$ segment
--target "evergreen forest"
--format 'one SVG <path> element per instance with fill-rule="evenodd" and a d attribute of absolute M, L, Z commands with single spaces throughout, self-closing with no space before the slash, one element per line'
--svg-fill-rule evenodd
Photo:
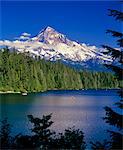
<path fill-rule="evenodd" d="M 29 53 L 18 53 L 15 51 L 11 51 L 7 48 L 5 48 L 0 50 L 0 91 L 4 92 L 8 91 L 19 92 L 37 92 L 49 90 L 66 89 L 64 90 L 71 89 L 101 89 L 118 88 L 119 86 L 119 82 L 117 81 L 112 73 L 100 72 L 82 71 L 78 71 L 63 64 L 58 61 L 57 62 L 53 62 L 47 61 L 38 57 L 34 58 L 29 56 Z"/>

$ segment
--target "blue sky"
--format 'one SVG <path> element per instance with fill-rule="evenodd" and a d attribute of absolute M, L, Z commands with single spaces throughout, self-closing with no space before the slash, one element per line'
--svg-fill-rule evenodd
<path fill-rule="evenodd" d="M 71 39 L 74 40 L 84 43 L 88 43 L 91 45 L 95 45 L 99 46 L 103 44 L 107 44 L 115 46 L 115 39 L 105 33 L 106 29 L 112 29 L 121 30 L 121 24 L 118 22 L 114 21 L 114 18 L 107 16 L 108 12 L 107 9 L 109 8 L 113 9 L 111 8 L 121 9 L 121 4 L 117 1 L 60 1 L 8 1 L 2 1 L 1 4 L 1 39 L 7 39 L 12 40 L 16 37 L 18 37 L 21 33 L 25 32 L 29 33 L 33 36 L 37 34 L 39 31 L 47 26 L 50 26 L 54 28 L 58 31 L 66 35 Z"/>

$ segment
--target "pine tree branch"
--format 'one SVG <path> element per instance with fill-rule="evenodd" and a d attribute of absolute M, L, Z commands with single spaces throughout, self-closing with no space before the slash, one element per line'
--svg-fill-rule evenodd
<path fill-rule="evenodd" d="M 110 107 L 105 107 L 106 114 L 106 118 L 105 116 L 104 119 L 106 122 L 107 123 L 111 124 L 109 125 L 114 125 L 121 129 L 123 128 L 122 119 L 123 121 L 123 116 L 120 114 L 119 114 L 111 109 Z"/>
<path fill-rule="evenodd" d="M 123 12 L 117 11 L 119 10 L 114 10 L 108 9 L 109 11 L 109 16 L 111 16 L 115 17 L 116 20 L 123 21 Z"/>
<path fill-rule="evenodd" d="M 118 108 L 123 109 L 123 103 L 119 102 L 118 102 L 114 104 L 118 106 Z"/>
<path fill-rule="evenodd" d="M 111 144 L 111 148 L 109 149 L 114 150 L 122 150 L 123 148 L 123 142 L 122 144 L 123 138 L 123 133 L 118 132 L 114 131 L 109 131 L 108 129 L 109 134 L 110 132 L 111 138 L 111 142 L 112 140 Z"/>
<path fill-rule="evenodd" d="M 110 54 L 113 58 L 117 58 L 121 57 L 122 53 L 122 52 L 118 50 L 106 45 L 102 45 L 103 48 L 109 51 L 103 52 L 103 54 Z"/>
<path fill-rule="evenodd" d="M 107 33 L 111 33 L 113 35 L 111 36 L 122 38 L 123 37 L 123 33 L 116 31 L 114 31 L 109 29 L 105 32 Z"/>

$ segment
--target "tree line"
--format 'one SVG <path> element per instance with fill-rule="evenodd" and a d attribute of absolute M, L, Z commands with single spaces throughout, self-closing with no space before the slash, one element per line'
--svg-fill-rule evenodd
<path fill-rule="evenodd" d="M 5 48 L 0 50 L 0 91 L 4 91 L 27 92 L 37 92 L 49 90 L 60 89 L 99 89 L 118 88 L 119 86 L 119 82 L 117 81 L 112 73 L 100 72 L 82 71 L 78 71 L 63 64 L 59 62 L 61 61 L 53 62 L 47 61 L 43 59 L 40 59 L 40 57 L 36 57 L 34 58 L 29 56 L 29 53 L 18 53 L 15 51 L 11 51 L 7 48 Z"/>

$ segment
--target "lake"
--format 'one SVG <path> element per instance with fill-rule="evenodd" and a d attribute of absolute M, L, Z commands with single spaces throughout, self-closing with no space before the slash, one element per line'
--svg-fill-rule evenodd
<path fill-rule="evenodd" d="M 31 124 L 28 121 L 27 115 L 33 114 L 36 117 L 42 117 L 43 113 L 45 115 L 52 113 L 52 119 L 51 119 L 54 123 L 51 128 L 56 131 L 58 132 L 62 132 L 66 128 L 75 126 L 75 128 L 79 128 L 80 129 L 84 132 L 86 141 L 91 141 L 100 140 L 104 139 L 108 137 L 108 135 L 106 131 L 107 129 L 111 129 L 112 127 L 105 123 L 103 119 L 101 119 L 105 116 L 105 112 L 104 107 L 107 106 L 116 107 L 112 105 L 112 104 L 118 100 L 118 98 L 117 93 L 116 95 L 117 90 L 65 90 L 57 91 L 49 91 L 41 93 L 35 93 L 26 95 L 28 96 L 23 96 L 20 94 L 1 94 L 0 97 L 0 103 L 1 107 L 0 110 L 1 114 L 0 116 L 0 120 L 5 119 L 3 118 L 8 117 L 9 122 L 13 125 L 13 131 L 12 129 L 13 134 L 15 134 L 21 132 L 25 134 L 26 133 L 30 134 L 30 132 L 29 128 L 31 128 Z"/>

